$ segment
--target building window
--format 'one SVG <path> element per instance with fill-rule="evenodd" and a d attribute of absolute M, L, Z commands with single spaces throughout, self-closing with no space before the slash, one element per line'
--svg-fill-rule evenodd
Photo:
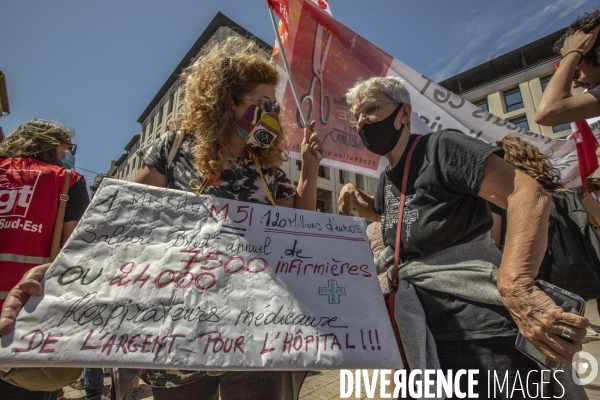
<path fill-rule="evenodd" d="M 474 105 L 475 105 L 480 108 L 486 111 L 487 112 L 489 112 L 488 101 L 487 103 L 487 98 L 482 100 L 481 100 L 474 103 Z"/>
<path fill-rule="evenodd" d="M 147 125 L 144 125 L 142 129 L 141 143 L 143 144 L 145 141 L 146 135 Z"/>
<path fill-rule="evenodd" d="M 154 123 L 154 115 L 152 115 L 150 119 L 149 126 L 149 134 L 152 134 L 153 133 Z"/>
<path fill-rule="evenodd" d="M 529 127 L 526 115 L 509 121 L 510 122 L 513 124 L 518 126 L 526 130 L 529 130 Z"/>
<path fill-rule="evenodd" d="M 159 106 L 158 118 L 157 125 L 161 124 L 163 119 L 163 116 L 164 104 Z"/>
<path fill-rule="evenodd" d="M 356 187 L 361 190 L 364 190 L 364 179 L 362 175 L 358 174 L 356 174 Z"/>
<path fill-rule="evenodd" d="M 299 171 L 301 171 L 302 167 L 302 161 L 300 160 L 296 160 L 296 169 Z"/>
<path fill-rule="evenodd" d="M 172 91 L 170 95 L 168 109 L 168 114 L 171 114 L 173 110 L 174 106 L 175 91 Z"/>
<path fill-rule="evenodd" d="M 317 200 L 316 205 L 316 212 L 324 212 L 325 206 L 325 202 L 321 200 Z"/>
<path fill-rule="evenodd" d="M 350 172 L 339 169 L 339 178 L 340 184 L 350 183 L 350 178 L 349 173 Z"/>
<path fill-rule="evenodd" d="M 567 130 L 571 130 L 571 124 L 561 124 L 563 125 L 553 126 L 552 128 L 554 133 L 558 133 Z"/>
<path fill-rule="evenodd" d="M 552 75 L 550 75 L 540 79 L 541 87 L 542 87 L 542 91 L 546 91 L 545 90 L 548 84 L 552 77 Z"/>
<path fill-rule="evenodd" d="M 504 92 L 504 96 L 506 107 L 507 112 L 508 112 L 524 108 L 524 106 L 521 94 L 518 87 L 511 90 Z"/>
<path fill-rule="evenodd" d="M 322 178 L 329 179 L 329 168 L 320 165 L 318 171 L 318 176 Z"/>

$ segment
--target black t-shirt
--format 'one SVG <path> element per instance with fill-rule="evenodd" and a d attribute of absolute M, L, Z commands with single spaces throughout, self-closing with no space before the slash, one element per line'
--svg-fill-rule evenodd
<path fill-rule="evenodd" d="M 88 206 L 90 201 L 86 188 L 86 184 L 82 175 L 80 179 L 69 188 L 68 193 L 69 198 L 65 210 L 64 222 L 79 221 L 83 215 Z"/>
<path fill-rule="evenodd" d="M 505 210 L 494 204 L 490 202 L 488 204 L 492 213 L 497 215 L 500 216 L 501 220 L 501 230 L 500 245 L 500 249 L 503 251 L 504 246 L 505 242 L 507 227 L 507 215 L 506 210 Z"/>
<path fill-rule="evenodd" d="M 491 154 L 504 155 L 502 150 L 454 130 L 445 130 L 425 135 L 414 150 L 409 174 L 402 232 L 402 261 L 425 257 L 443 249 L 469 242 L 490 231 L 493 222 L 487 202 L 478 195 L 482 183 L 484 161 Z M 415 287 L 425 310 L 428 326 L 436 338 L 442 340 L 463 340 L 517 334 L 509 313 L 504 307 L 472 302 L 451 295 Z M 400 189 L 402 182 L 407 150 L 404 155 L 394 168 L 382 173 L 374 202 L 375 211 L 380 214 L 384 241 L 387 246 L 395 247 Z M 411 146 L 417 136 L 412 134 L 407 147 Z"/>

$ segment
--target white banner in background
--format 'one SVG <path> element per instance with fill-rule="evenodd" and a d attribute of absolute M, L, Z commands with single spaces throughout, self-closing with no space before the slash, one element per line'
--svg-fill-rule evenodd
<path fill-rule="evenodd" d="M 31 299 L 18 317 L 15 331 L 1 338 L 0 363 L 3 367 L 58 366 L 114 367 L 228 370 L 259 369 L 302 370 L 309 369 L 402 367 L 401 361 L 378 282 L 362 219 L 247 203 L 106 179 L 63 250 L 46 275 L 44 297 Z"/>

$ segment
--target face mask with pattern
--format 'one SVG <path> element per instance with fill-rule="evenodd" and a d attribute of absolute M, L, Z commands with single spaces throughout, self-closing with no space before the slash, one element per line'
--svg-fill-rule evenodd
<path fill-rule="evenodd" d="M 265 112 L 260 106 L 250 105 L 241 120 L 236 122 L 237 132 L 249 146 L 257 148 L 268 148 L 275 139 L 281 132 L 281 125 L 275 112 Z"/>

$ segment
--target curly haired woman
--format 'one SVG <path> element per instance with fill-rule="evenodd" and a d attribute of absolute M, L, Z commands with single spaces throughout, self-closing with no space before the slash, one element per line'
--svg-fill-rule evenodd
<path fill-rule="evenodd" d="M 311 210 L 316 209 L 316 190 L 319 162 L 315 154 L 322 147 L 318 135 L 306 130 L 302 148 L 302 168 L 297 188 L 278 166 L 287 159 L 288 138 L 278 121 L 279 108 L 275 96 L 275 88 L 280 78 L 276 67 L 259 55 L 256 47 L 242 38 L 230 37 L 223 43 L 210 46 L 183 76 L 185 88 L 185 106 L 174 126 L 181 133 L 169 132 L 150 145 L 137 152 L 144 162 L 134 182 L 208 194 L 223 198 Z M 169 399 L 226 399 L 276 399 L 297 397 L 304 374 L 279 371 L 227 372 L 216 376 L 196 371 L 145 370 L 141 377 L 153 386 L 153 397 L 158 400 Z M 170 164 L 167 160 L 178 135 L 183 135 L 183 141 Z"/>
<path fill-rule="evenodd" d="M 183 141 L 171 164 L 167 167 L 167 158 L 177 133 L 173 131 L 168 132 L 154 143 L 138 152 L 144 163 L 135 179 L 136 182 L 188 191 L 192 190 L 224 198 L 265 204 L 274 203 L 278 205 L 314 211 L 316 205 L 316 190 L 319 162 L 315 154 L 322 146 L 316 132 L 310 136 L 306 129 L 302 152 L 302 168 L 296 189 L 278 166 L 287 159 L 288 138 L 278 121 L 279 107 L 275 98 L 275 88 L 280 78 L 277 68 L 261 56 L 256 46 L 241 38 L 230 37 L 224 43 L 210 47 L 183 76 L 185 91 L 184 109 L 174 125 L 183 137 Z"/>

